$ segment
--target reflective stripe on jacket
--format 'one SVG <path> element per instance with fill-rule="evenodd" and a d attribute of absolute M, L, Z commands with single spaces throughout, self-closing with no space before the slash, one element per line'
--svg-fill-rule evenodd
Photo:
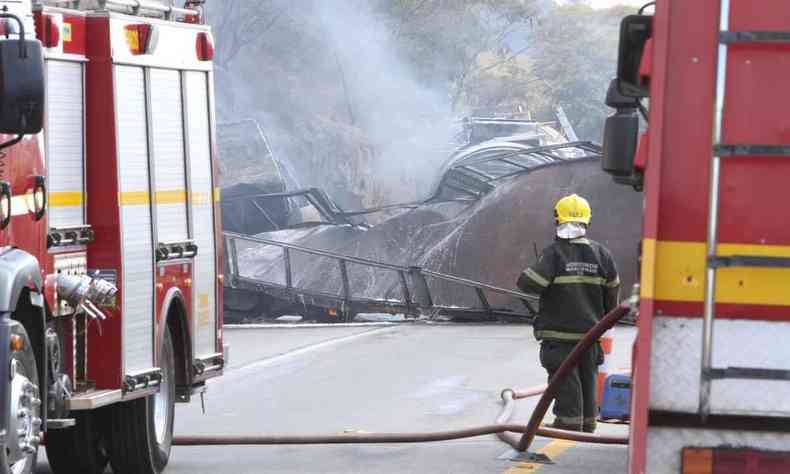
<path fill-rule="evenodd" d="M 615 263 L 611 253 L 599 243 L 585 238 L 568 240 L 558 239 L 544 250 L 537 263 L 526 269 L 519 278 L 517 285 L 524 292 L 540 295 L 540 307 L 538 316 L 534 324 L 535 334 L 538 339 L 554 340 L 571 342 L 577 341 L 600 320 L 602 316 L 616 306 L 620 282 Z"/>

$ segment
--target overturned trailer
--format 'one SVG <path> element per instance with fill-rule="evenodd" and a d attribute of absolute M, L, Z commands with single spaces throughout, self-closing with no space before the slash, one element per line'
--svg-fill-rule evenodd
<path fill-rule="evenodd" d="M 466 318 L 525 319 L 531 314 L 520 295 L 506 290 L 513 287 L 519 272 L 534 259 L 535 249 L 545 247 L 553 238 L 552 206 L 557 198 L 571 191 L 587 195 L 597 212 L 591 236 L 611 248 L 617 261 L 630 261 L 638 252 L 631 243 L 638 232 L 639 202 L 629 198 L 628 193 L 609 187 L 607 179 L 599 170 L 600 147 L 586 141 L 536 147 L 515 137 L 511 140 L 497 139 L 465 147 L 450 156 L 428 199 L 420 202 L 359 211 L 342 211 L 318 190 L 269 195 L 252 195 L 234 200 L 233 205 L 260 212 L 258 218 L 246 217 L 252 224 L 273 221 L 298 213 L 320 217 L 294 225 L 273 227 L 255 235 L 225 233 L 229 250 L 226 286 L 226 320 L 231 321 L 274 318 L 284 314 L 298 314 L 310 319 L 330 321 L 349 320 L 359 313 L 395 313 Z M 366 226 L 365 215 L 388 213 L 389 217 L 374 227 Z M 620 269 L 627 289 L 636 279 L 635 270 L 624 267 Z"/>

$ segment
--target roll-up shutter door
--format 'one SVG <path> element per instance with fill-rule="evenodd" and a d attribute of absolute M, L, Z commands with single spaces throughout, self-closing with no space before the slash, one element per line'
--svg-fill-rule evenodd
<path fill-rule="evenodd" d="M 155 69 L 150 69 L 151 112 L 154 171 L 154 181 L 156 188 L 156 230 L 158 242 L 174 242 L 187 240 L 188 236 L 187 219 L 185 170 L 181 81 L 179 71 Z"/>
<path fill-rule="evenodd" d="M 192 199 L 193 237 L 198 247 L 198 254 L 195 261 L 193 295 L 193 327 L 195 354 L 199 357 L 215 353 L 216 327 L 215 247 L 212 170 L 207 73 L 198 72 L 185 72 L 185 83 L 190 172 Z"/>
<path fill-rule="evenodd" d="M 49 198 L 49 226 L 55 228 L 85 225 L 84 204 L 84 123 L 83 63 L 52 60 L 47 60 L 46 67 L 48 85 L 46 101 L 47 122 L 45 132 Z"/>
<path fill-rule="evenodd" d="M 123 300 L 122 313 L 124 370 L 126 374 L 148 369 L 153 366 L 154 270 L 147 135 L 144 73 L 142 68 L 129 66 L 115 66 L 118 155 L 118 166 L 121 210 L 123 273 L 122 294 Z"/>

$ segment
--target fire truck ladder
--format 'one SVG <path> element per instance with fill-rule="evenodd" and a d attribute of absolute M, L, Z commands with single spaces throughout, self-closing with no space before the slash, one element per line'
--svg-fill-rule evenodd
<path fill-rule="evenodd" d="M 699 412 L 702 419 L 706 420 L 710 413 L 712 382 L 719 379 L 790 380 L 790 370 L 738 367 L 716 368 L 712 367 L 713 333 L 716 303 L 715 299 L 717 270 L 721 268 L 746 267 L 769 268 L 790 268 L 790 258 L 742 255 L 722 256 L 717 255 L 721 164 L 722 158 L 735 157 L 790 157 L 790 145 L 728 144 L 722 143 L 723 117 L 725 105 L 728 51 L 730 45 L 743 44 L 790 44 L 790 32 L 744 31 L 729 31 L 731 0 L 720 0 L 720 25 L 716 82 L 714 140 L 710 174 L 709 216 L 707 232 L 707 263 L 703 321 L 703 330 Z"/>
<path fill-rule="evenodd" d="M 535 313 L 528 302 L 536 303 L 538 297 L 415 266 L 402 266 L 365 259 L 237 233 L 224 232 L 225 247 L 229 255 L 226 271 L 230 278 L 230 287 L 272 295 L 281 299 L 309 299 L 311 304 L 327 308 L 340 308 L 347 321 L 351 315 L 359 313 L 395 313 L 415 316 L 428 315 L 432 317 L 439 315 L 458 317 L 485 317 L 491 319 L 531 320 Z M 294 282 L 292 260 L 294 252 L 336 261 L 342 289 L 337 294 L 326 291 L 301 287 Z M 240 246 L 271 246 L 281 249 L 284 274 L 284 282 L 265 281 L 260 277 L 247 275 L 240 271 L 238 254 Z M 348 269 L 350 265 L 368 270 L 396 272 L 401 294 L 400 298 L 374 298 L 355 295 L 350 282 Z M 480 306 L 463 306 L 437 304 L 428 282 L 429 278 L 445 284 L 457 285 L 474 292 Z M 487 296 L 492 294 L 519 301 L 519 305 L 495 306 Z"/>

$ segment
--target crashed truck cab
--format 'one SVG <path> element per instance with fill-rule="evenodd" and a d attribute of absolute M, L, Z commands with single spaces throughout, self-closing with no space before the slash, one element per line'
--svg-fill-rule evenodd
<path fill-rule="evenodd" d="M 155 442 L 172 436 L 173 402 L 186 402 L 205 389 L 205 381 L 222 374 L 226 361 L 222 338 L 222 245 L 216 168 L 212 34 L 202 22 L 201 2 L 186 2 L 185 9 L 154 1 L 26 1 L 0 2 L 0 97 L 0 381 L 0 409 L 0 429 L 20 435 L 5 437 L 8 467 L 14 472 L 31 473 L 36 451 L 46 430 L 48 456 L 53 472 L 101 472 L 107 464 L 146 467 L 138 472 L 161 472 L 169 453 L 134 440 L 140 429 L 156 431 Z M 105 447 L 100 450 L 89 439 L 101 439 Z"/>

